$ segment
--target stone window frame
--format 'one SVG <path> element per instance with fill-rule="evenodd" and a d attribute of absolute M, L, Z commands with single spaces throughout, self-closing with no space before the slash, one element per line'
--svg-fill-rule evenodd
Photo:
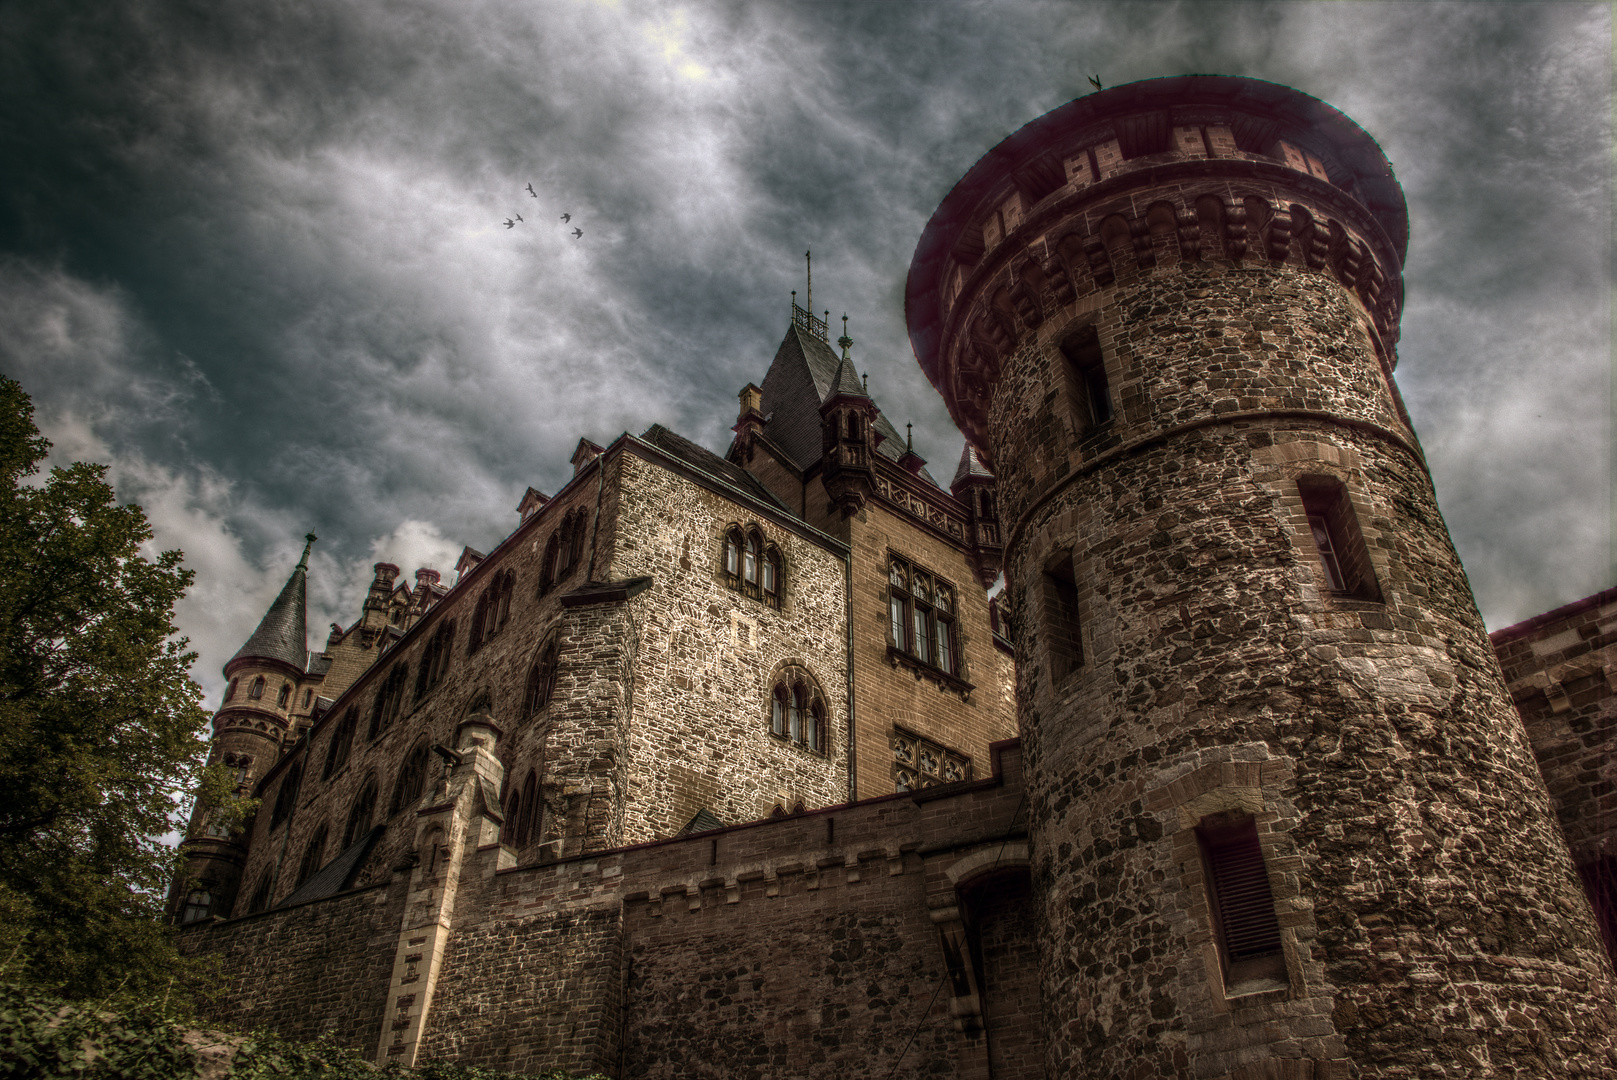
<path fill-rule="evenodd" d="M 205 883 L 199 883 L 196 888 L 189 890 L 184 900 L 177 920 L 179 925 L 187 925 L 205 920 L 211 916 L 214 899 L 211 888 Z"/>
<path fill-rule="evenodd" d="M 375 820 L 377 799 L 379 794 L 379 777 L 373 769 L 359 787 L 359 791 L 350 804 L 345 826 L 340 850 L 346 850 L 361 839 L 371 828 Z"/>
<path fill-rule="evenodd" d="M 389 819 L 414 806 L 426 790 L 427 774 L 430 767 L 431 743 L 430 734 L 422 734 L 400 760 L 399 770 L 396 777 L 388 815 Z"/>
<path fill-rule="evenodd" d="M 292 690 L 291 683 L 284 682 L 278 693 L 276 708 L 282 709 L 286 708 L 289 702 Z"/>
<path fill-rule="evenodd" d="M 518 786 L 514 782 L 508 795 L 505 810 L 506 831 L 502 835 L 502 843 L 519 850 L 539 840 L 541 834 L 542 816 L 541 786 L 537 768 L 530 768 L 522 784 Z"/>
<path fill-rule="evenodd" d="M 440 622 L 433 634 L 424 647 L 420 656 L 415 689 L 415 702 L 421 702 L 440 683 L 451 665 L 456 629 L 456 620 L 451 618 Z"/>
<path fill-rule="evenodd" d="M 1317 966 L 1302 939 L 1314 937 L 1314 922 L 1307 914 L 1294 877 L 1299 860 L 1287 835 L 1291 821 L 1285 817 L 1275 791 L 1292 777 L 1293 767 L 1288 759 L 1269 757 L 1258 760 L 1212 760 L 1146 793 L 1144 808 L 1164 824 L 1163 840 L 1170 848 L 1192 929 L 1186 936 L 1189 947 L 1200 952 L 1210 1002 L 1215 1013 L 1309 996 L 1305 966 Z M 1213 904 L 1201 831 L 1205 824 L 1249 815 L 1256 831 L 1281 937 L 1280 964 L 1254 972 L 1231 966 L 1223 950 Z M 1264 747 L 1229 747 L 1229 751 L 1267 753 Z M 1274 985 L 1261 985 L 1267 977 Z"/>
<path fill-rule="evenodd" d="M 1055 349 L 1060 358 L 1071 424 L 1075 437 L 1085 439 L 1113 424 L 1118 415 L 1105 354 L 1100 342 L 1098 323 L 1095 318 L 1079 319 L 1063 327 Z"/>
<path fill-rule="evenodd" d="M 1083 621 L 1076 553 L 1070 548 L 1059 548 L 1045 557 L 1039 578 L 1041 615 L 1039 640 L 1045 652 L 1046 666 L 1051 688 L 1059 690 L 1086 666 L 1086 652 L 1083 642 Z"/>
<path fill-rule="evenodd" d="M 889 549 L 887 561 L 887 585 L 883 595 L 888 607 L 887 630 L 889 653 L 897 652 L 907 663 L 920 665 L 960 682 L 965 667 L 959 624 L 959 587 L 903 553 Z M 927 635 L 927 656 L 921 656 L 915 651 L 919 628 Z M 928 579 L 924 591 L 918 589 L 917 573 Z M 939 584 L 947 591 L 947 603 L 939 603 Z M 941 658 L 937 647 L 941 642 L 943 646 Z"/>
<path fill-rule="evenodd" d="M 264 676 L 260 675 L 255 678 L 249 691 L 249 698 L 252 700 L 261 700 L 265 689 L 266 683 Z"/>
<path fill-rule="evenodd" d="M 953 783 L 970 781 L 973 777 L 972 758 L 950 748 L 937 740 L 924 736 L 894 723 L 889 741 L 893 754 L 892 775 L 895 793 L 911 792 Z M 924 763 L 929 757 L 934 763 L 929 769 Z"/>
<path fill-rule="evenodd" d="M 829 758 L 832 744 L 831 709 L 819 681 L 804 662 L 793 659 L 778 664 L 769 681 L 766 730 L 770 738 L 822 758 Z"/>
<path fill-rule="evenodd" d="M 1382 596 L 1349 485 L 1340 478 L 1327 472 L 1309 472 L 1295 477 L 1295 484 L 1307 524 L 1308 538 L 1313 547 L 1323 593 L 1340 598 L 1379 603 Z"/>
<path fill-rule="evenodd" d="M 278 786 L 276 799 L 273 805 L 270 821 L 271 830 L 276 828 L 290 816 L 295 806 L 302 778 L 304 761 L 301 757 L 289 766 Z"/>
<path fill-rule="evenodd" d="M 367 738 L 367 742 L 373 742 L 381 736 L 403 712 L 405 689 L 408 684 L 409 666 L 407 660 L 400 660 L 391 667 L 379 687 L 373 700 Z"/>
<path fill-rule="evenodd" d="M 781 608 L 786 574 L 785 560 L 779 547 L 754 520 L 744 524 L 733 521 L 724 526 L 719 546 L 720 555 L 719 568 L 722 579 L 727 587 L 776 609 Z"/>
<path fill-rule="evenodd" d="M 322 822 L 310 835 L 310 840 L 305 844 L 293 890 L 299 888 L 322 869 L 325 864 L 325 850 L 329 841 L 329 827 L 326 822 Z"/>
<path fill-rule="evenodd" d="M 543 641 L 529 670 L 523 700 L 522 720 L 530 720 L 548 707 L 554 695 L 558 668 L 560 638 L 559 631 L 553 630 Z"/>
<path fill-rule="evenodd" d="M 254 890 L 249 896 L 246 914 L 254 914 L 268 910 L 270 906 L 272 879 L 272 872 L 267 870 L 261 874 Z"/>
<path fill-rule="evenodd" d="M 357 729 L 359 712 L 357 706 L 349 708 L 334 727 L 328 740 L 326 757 L 321 774 L 322 781 L 329 780 L 346 765 L 351 749 L 354 734 Z"/>
<path fill-rule="evenodd" d="M 479 597 L 470 624 L 468 647 L 468 655 L 474 654 L 504 627 L 509 618 L 511 601 L 514 592 L 515 570 L 508 568 L 496 573 Z"/>

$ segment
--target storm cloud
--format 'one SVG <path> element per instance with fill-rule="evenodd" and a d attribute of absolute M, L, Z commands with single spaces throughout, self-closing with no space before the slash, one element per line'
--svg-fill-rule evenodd
<path fill-rule="evenodd" d="M 178 619 L 201 652 L 196 674 L 210 689 L 289 571 L 306 530 L 320 534 L 311 574 L 312 629 L 353 618 L 375 559 L 449 570 L 463 543 L 487 550 L 516 524 L 515 504 L 528 484 L 552 492 L 566 481 L 573 444 L 662 423 L 722 452 L 741 385 L 760 379 L 787 323 L 790 289 L 804 299 L 804 250 L 814 249 L 814 307 L 849 316 L 856 361 L 894 423 L 914 422 L 917 449 L 948 473 L 961 442 L 909 350 L 903 323 L 902 284 L 921 226 L 975 159 L 1025 122 L 1104 83 L 1191 72 L 1245 75 L 1293 85 L 1346 111 L 1383 145 L 1409 198 L 1412 229 L 1398 378 L 1430 458 L 1441 502 L 1490 627 L 1501 626 L 1614 583 L 1610 541 L 1609 9 L 1595 4 L 840 3 L 836 4 L 499 3 L 471 0 L 71 4 L 27 0 L 0 9 L 0 371 L 22 381 L 60 458 L 107 461 L 122 495 L 147 507 L 161 548 L 182 547 L 199 578 Z"/>

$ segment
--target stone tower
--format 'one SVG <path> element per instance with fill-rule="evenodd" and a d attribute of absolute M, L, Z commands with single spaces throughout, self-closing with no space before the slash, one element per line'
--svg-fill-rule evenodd
<path fill-rule="evenodd" d="M 1377 144 L 1343 114 L 1297 91 L 1248 79 L 1194 76 L 1140 82 L 1078 99 L 1028 124 L 979 161 L 944 200 L 921 238 L 907 284 L 907 322 L 920 363 L 998 479 L 1008 590 L 1017 618 L 1018 702 L 1026 752 L 1048 1077 L 1605 1076 L 1612 1064 L 1613 975 L 1438 507 L 1423 456 L 1393 382 L 1408 221 L 1401 192 Z"/>
<path fill-rule="evenodd" d="M 239 792 L 248 793 L 257 779 L 279 760 L 282 749 L 297 733 L 298 690 L 309 663 L 306 635 L 306 582 L 310 549 L 316 538 L 310 534 L 298 564 L 252 635 L 223 668 L 228 682 L 223 701 L 213 721 L 214 739 L 210 760 L 234 771 Z M 199 807 L 194 813 L 189 836 L 182 844 L 187 856 L 187 905 L 197 910 L 172 912 L 182 920 L 231 910 L 246 855 L 244 839 L 195 818 L 206 811 Z"/>

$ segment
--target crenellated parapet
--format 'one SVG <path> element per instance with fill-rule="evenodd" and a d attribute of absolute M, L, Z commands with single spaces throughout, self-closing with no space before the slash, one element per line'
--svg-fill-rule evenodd
<path fill-rule="evenodd" d="M 975 166 L 936 211 L 917 249 L 907 289 L 908 315 L 915 352 L 969 440 L 987 449 L 988 393 L 1011 353 L 1105 302 L 1110 289 L 1141 275 L 1162 276 L 1212 264 L 1250 269 L 1289 267 L 1332 277 L 1354 297 L 1389 373 L 1402 305 L 1401 267 L 1407 240 L 1407 212 L 1390 167 L 1373 141 L 1338 111 L 1286 88 L 1242 79 L 1200 76 L 1154 80 L 1072 102 L 1023 128 Z"/>

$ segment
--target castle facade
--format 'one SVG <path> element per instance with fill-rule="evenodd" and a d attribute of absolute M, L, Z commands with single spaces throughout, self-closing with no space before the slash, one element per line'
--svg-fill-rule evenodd
<path fill-rule="evenodd" d="M 1305 94 L 1252 80 L 1202 76 L 1135 83 L 1071 102 L 1011 136 L 967 173 L 925 228 L 905 297 L 915 353 L 968 440 L 946 492 L 865 391 L 843 337 L 798 304 L 762 384 L 742 389 L 733 443 L 722 458 L 661 427 L 575 452 L 573 480 L 553 497 L 529 489 L 514 533 L 488 554 L 466 550 L 453 586 L 381 563 L 359 620 L 310 654 L 304 634 L 304 560 L 227 673 L 214 751 L 264 803 L 244 835 L 220 834 L 199 814 L 185 844 L 192 875 L 172 901 L 185 948 L 220 956 L 230 984 L 218 1021 L 308 1037 L 329 1030 L 384 1062 L 442 1058 L 516 1069 L 559 1066 L 623 1076 L 1322 1077 L 1608 1075 L 1615 1067 L 1608 802 L 1617 599 L 1606 594 L 1488 638 L 1436 506 L 1421 450 L 1393 382 L 1407 225 L 1402 195 L 1380 150 L 1350 119 Z"/>

